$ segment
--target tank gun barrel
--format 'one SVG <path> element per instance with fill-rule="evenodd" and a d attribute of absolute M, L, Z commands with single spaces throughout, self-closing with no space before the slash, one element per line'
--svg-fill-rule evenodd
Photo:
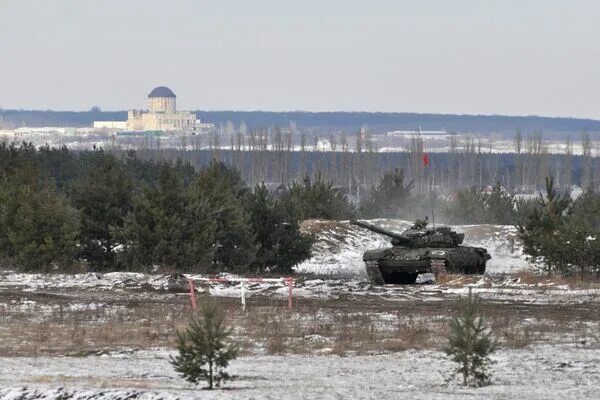
<path fill-rule="evenodd" d="M 354 225 L 359 226 L 374 232 L 390 237 L 399 241 L 403 241 L 405 240 L 400 234 L 390 231 L 384 229 L 374 225 L 361 221 L 355 220 L 351 220 L 350 223 Z"/>

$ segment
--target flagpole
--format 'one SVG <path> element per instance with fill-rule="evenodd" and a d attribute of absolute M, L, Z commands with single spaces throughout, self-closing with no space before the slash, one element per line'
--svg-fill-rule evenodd
<path fill-rule="evenodd" d="M 427 184 L 429 192 L 432 220 L 432 226 L 435 227 L 435 223 L 434 206 L 432 191 L 432 187 L 429 182 L 429 179 L 427 183 Z M 429 165 L 429 157 L 427 153 L 423 153 L 422 159 L 424 167 L 428 167 Z M 428 173 L 426 175 L 428 180 L 429 175 Z"/>

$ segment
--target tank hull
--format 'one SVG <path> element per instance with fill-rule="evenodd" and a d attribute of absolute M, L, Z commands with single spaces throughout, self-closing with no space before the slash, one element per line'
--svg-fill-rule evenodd
<path fill-rule="evenodd" d="M 394 284 L 410 284 L 415 282 L 419 274 L 442 272 L 465 274 L 484 274 L 486 261 L 491 258 L 485 248 L 462 246 L 443 248 L 437 247 L 407 248 L 395 246 L 393 247 L 366 251 L 363 256 L 370 281 L 373 285 Z"/>

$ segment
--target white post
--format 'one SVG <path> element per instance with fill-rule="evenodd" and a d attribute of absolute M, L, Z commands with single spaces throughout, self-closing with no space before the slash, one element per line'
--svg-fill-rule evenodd
<path fill-rule="evenodd" d="M 242 280 L 241 283 L 241 302 L 243 311 L 245 311 L 246 307 L 245 290 L 245 281 Z"/>
<path fill-rule="evenodd" d="M 292 292 L 294 284 L 294 279 L 292 278 L 287 278 L 288 290 L 288 310 L 292 310 L 292 302 L 293 296 Z"/>

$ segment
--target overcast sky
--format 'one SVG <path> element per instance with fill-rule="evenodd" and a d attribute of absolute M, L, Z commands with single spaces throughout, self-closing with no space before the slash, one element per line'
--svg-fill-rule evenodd
<path fill-rule="evenodd" d="M 179 109 L 238 110 L 377 111 L 567 116 L 600 118 L 600 1 L 570 0 L 422 0 L 418 1 L 384 0 L 241 0 L 237 1 L 77 0 L 0 0 L 0 108 L 85 110 L 97 104 L 103 111 L 145 107 L 146 94 L 155 86 L 168 85 L 177 95 Z"/>

